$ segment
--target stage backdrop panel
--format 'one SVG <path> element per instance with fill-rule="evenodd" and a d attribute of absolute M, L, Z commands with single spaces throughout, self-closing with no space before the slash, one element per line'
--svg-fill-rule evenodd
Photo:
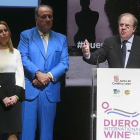
<path fill-rule="evenodd" d="M 100 48 L 106 37 L 108 37 L 112 36 L 112 32 L 109 26 L 109 24 L 108 19 L 104 10 L 105 0 L 73 0 L 75 1 L 68 0 L 67 3 L 67 30 L 68 46 L 74 46 L 78 49 L 82 48 L 80 43 L 86 39 L 89 41 L 91 49 L 92 50 Z"/>
<path fill-rule="evenodd" d="M 104 140 L 108 139 L 113 140 L 122 140 L 127 139 L 132 140 L 136 140 L 140 139 L 140 70 L 138 69 L 108 69 L 103 68 L 97 70 L 97 131 L 96 136 L 97 140 Z"/>

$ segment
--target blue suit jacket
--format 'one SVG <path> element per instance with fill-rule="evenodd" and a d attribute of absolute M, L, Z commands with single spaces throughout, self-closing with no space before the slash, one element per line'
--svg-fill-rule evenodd
<path fill-rule="evenodd" d="M 25 87 L 26 99 L 32 100 L 33 99 L 38 95 L 40 91 L 44 91 L 47 95 L 50 101 L 54 102 L 58 102 L 60 99 L 60 86 L 61 82 L 60 81 L 60 77 L 68 70 L 69 62 L 68 55 L 68 51 L 66 37 L 63 35 L 59 33 L 53 32 L 55 31 L 50 30 L 50 34 L 49 38 L 48 43 L 47 55 L 45 55 L 45 52 L 43 44 L 37 28 L 36 27 L 22 32 L 20 36 L 20 41 L 18 47 L 18 49 L 21 53 L 22 60 L 24 68 L 25 76 Z M 44 73 L 51 72 L 53 76 L 54 80 L 54 82 L 50 82 L 50 83 L 44 86 L 39 87 L 35 86 L 32 82 L 35 77 L 35 73 L 39 70 Z"/>

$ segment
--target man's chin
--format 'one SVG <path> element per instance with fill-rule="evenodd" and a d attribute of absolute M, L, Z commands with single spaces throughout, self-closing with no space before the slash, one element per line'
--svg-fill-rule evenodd
<path fill-rule="evenodd" d="M 121 35 L 121 37 L 123 40 L 127 40 L 127 36 L 123 35 Z"/>
<path fill-rule="evenodd" d="M 46 33 L 47 31 L 48 33 L 51 28 L 44 28 L 43 31 L 44 32 Z"/>

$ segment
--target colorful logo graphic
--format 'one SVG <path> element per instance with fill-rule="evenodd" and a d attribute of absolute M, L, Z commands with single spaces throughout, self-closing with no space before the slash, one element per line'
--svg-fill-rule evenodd
<path fill-rule="evenodd" d="M 139 113 L 135 112 L 137 111 L 133 112 L 126 112 L 126 111 L 114 108 L 115 109 L 109 108 L 109 103 L 107 102 L 103 102 L 102 104 L 102 108 L 105 109 L 104 113 L 109 114 L 113 113 L 119 115 L 126 117 L 135 117 L 139 116 Z"/>
<path fill-rule="evenodd" d="M 119 82 L 119 76 L 120 75 L 116 74 L 114 76 L 114 82 Z"/>
<path fill-rule="evenodd" d="M 120 90 L 118 89 L 113 89 L 114 93 L 115 94 L 119 94 L 120 92 Z"/>

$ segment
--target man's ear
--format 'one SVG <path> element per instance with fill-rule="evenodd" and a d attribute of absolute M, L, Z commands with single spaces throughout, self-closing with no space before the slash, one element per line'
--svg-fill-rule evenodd
<path fill-rule="evenodd" d="M 137 28 L 136 25 L 133 29 L 134 34 Z"/>
<path fill-rule="evenodd" d="M 35 17 L 35 22 L 37 22 L 37 17 Z"/>

